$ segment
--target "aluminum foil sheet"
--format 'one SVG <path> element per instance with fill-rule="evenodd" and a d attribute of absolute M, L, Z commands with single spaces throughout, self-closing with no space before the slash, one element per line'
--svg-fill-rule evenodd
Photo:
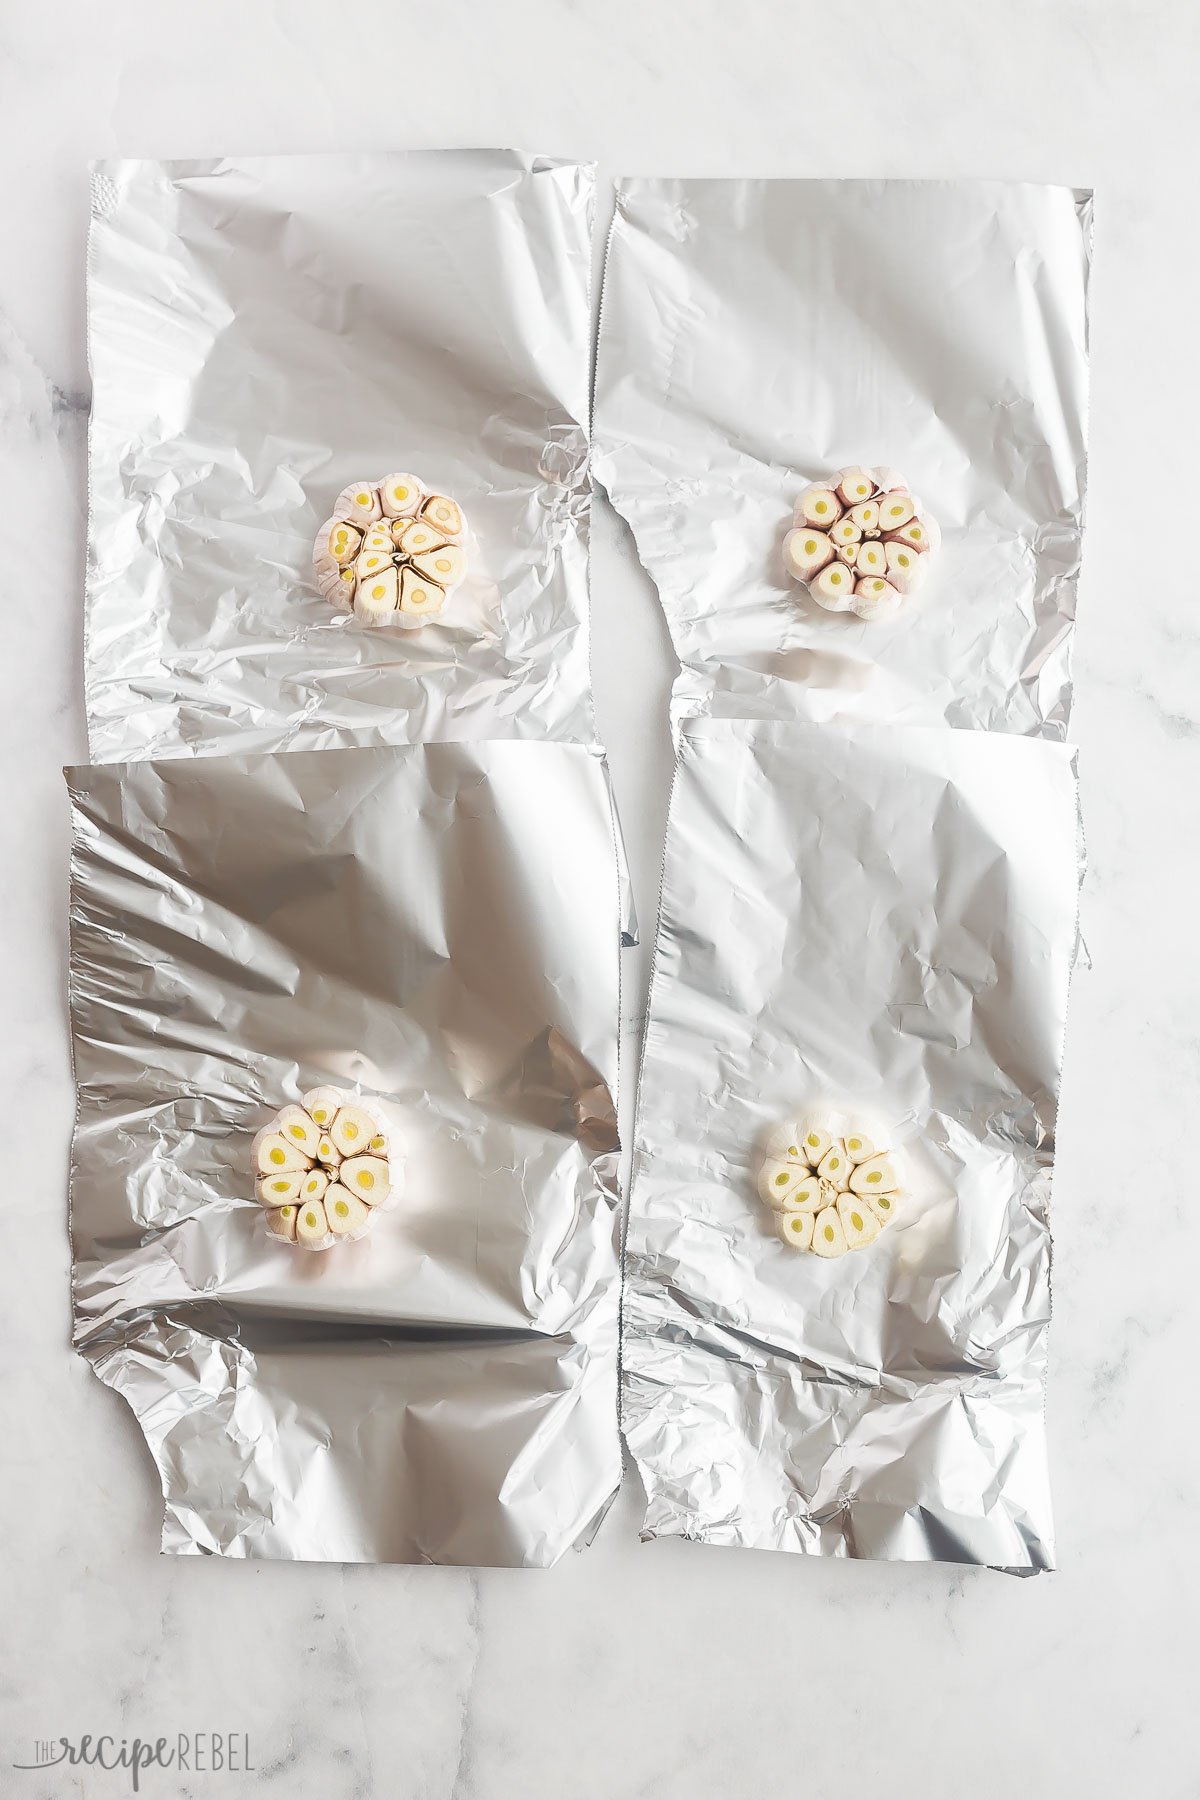
<path fill-rule="evenodd" d="M 629 180 L 620 184 L 604 282 L 597 374 L 594 469 L 631 527 L 641 561 L 657 585 L 680 664 L 674 715 L 859 720 L 981 728 L 1063 740 L 1071 702 L 1070 665 L 1084 491 L 1091 196 L 1065 189 L 988 183 L 754 180 Z M 780 552 L 795 498 L 808 482 L 857 464 L 899 468 L 942 527 L 943 549 L 925 588 L 887 622 L 825 612 L 783 570 Z"/>
<path fill-rule="evenodd" d="M 1079 864 L 1074 756 L 1067 746 L 961 730 L 699 720 L 684 727 L 669 822 L 660 925 L 641 1080 L 627 1244 L 622 1422 L 648 1494 L 645 1534 L 839 1557 L 949 1560 L 1030 1573 L 1053 1565 L 1043 1414 L 1051 1255 L 1048 1216 L 1057 1095 L 1069 978 L 1075 947 Z M 821 1103 L 889 1122 L 911 1189 L 894 1223 L 869 1247 L 829 1262 L 781 1243 L 755 1186 L 766 1140 L 777 1123 Z"/>
<path fill-rule="evenodd" d="M 474 151 L 101 163 L 93 177 L 88 312 L 93 383 L 85 690 L 94 760 L 504 737 L 593 741 L 587 625 L 588 443 L 592 170 L 582 165 L 512 152 Z M 406 469 L 462 504 L 470 532 L 469 575 L 442 616 L 417 631 L 365 627 L 321 599 L 311 569 L 314 537 L 345 485 Z"/>
<path fill-rule="evenodd" d="M 71 1167 L 77 1346 L 103 1380 L 128 1400 L 156 1461 L 165 1497 L 164 1549 L 242 1557 L 545 1565 L 588 1536 L 619 1483 L 617 1179 L 618 890 L 611 805 L 598 755 L 584 747 L 511 742 L 86 766 L 67 772 L 73 807 L 71 1005 L 78 1106 Z M 322 1083 L 355 1090 L 389 1119 L 403 1196 L 364 1239 L 312 1254 L 266 1236 L 248 1168 L 253 1135 L 279 1105 Z"/>

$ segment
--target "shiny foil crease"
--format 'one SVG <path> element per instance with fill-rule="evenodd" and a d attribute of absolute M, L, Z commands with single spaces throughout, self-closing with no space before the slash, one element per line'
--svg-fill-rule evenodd
<path fill-rule="evenodd" d="M 681 668 L 674 695 L 675 719 L 698 715 L 954 725 L 1063 740 L 1071 701 L 1070 663 L 1084 494 L 1091 195 L 1069 189 L 992 183 L 638 179 L 620 183 L 604 278 L 595 411 L 595 471 L 631 528 L 641 561 L 657 585 Z M 825 612 L 783 569 L 780 552 L 796 496 L 809 481 L 861 464 L 896 466 L 942 526 L 943 547 L 925 587 L 885 623 Z"/>
<path fill-rule="evenodd" d="M 508 737 L 594 741 L 588 658 L 587 579 L 592 171 L 587 166 L 505 151 L 468 151 L 102 163 L 93 176 L 88 285 L 89 352 L 93 381 L 85 695 L 93 760 Z M 344 485 L 405 469 L 460 501 L 469 523 L 469 574 L 440 617 L 417 631 L 365 628 L 321 599 L 310 569 L 315 536 Z"/>
<path fill-rule="evenodd" d="M 1079 868 L 1074 753 L 1063 745 L 941 729 L 696 720 L 684 728 L 671 806 L 658 941 L 640 1088 L 627 1245 L 623 1341 L 623 1426 L 648 1495 L 644 1534 L 838 1557 L 948 1560 L 1028 1573 L 1053 1566 L 1043 1413 L 1051 1277 L 1048 1208 L 1068 982 L 1075 949 Z M 895 1222 L 869 1248 L 829 1261 L 782 1245 L 754 1187 L 769 1130 L 810 1103 L 840 1105 L 889 1125 L 910 1191 Z"/>
<path fill-rule="evenodd" d="M 154 761 L 67 771 L 73 809 L 71 1007 L 78 1108 L 71 1163 L 76 1344 L 100 1377 L 129 1402 L 156 1462 L 165 1499 L 164 1549 L 240 1557 L 546 1565 L 590 1534 L 617 1486 L 617 1166 L 618 894 L 612 810 L 599 756 L 583 747 L 512 742 Z M 252 1136 L 278 1106 L 322 1082 L 358 1090 L 386 1114 L 402 1169 L 402 1199 L 363 1240 L 314 1255 L 266 1236 L 248 1168 Z"/>

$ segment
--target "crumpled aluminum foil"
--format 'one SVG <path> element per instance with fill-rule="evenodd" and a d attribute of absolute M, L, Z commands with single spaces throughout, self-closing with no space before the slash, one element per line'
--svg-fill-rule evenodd
<path fill-rule="evenodd" d="M 93 178 L 88 320 L 93 383 L 85 692 L 94 760 L 510 736 L 594 741 L 588 658 L 587 577 L 592 169 L 504 150 L 100 163 Z M 443 617 L 416 631 L 365 628 L 322 600 L 310 569 L 315 535 L 345 484 L 405 469 L 461 502 L 472 536 L 470 573 Z"/>
<path fill-rule="evenodd" d="M 1042 1406 L 1050 1300 L 1049 1193 L 1068 983 L 1075 950 L 1079 864 L 1074 753 L 1066 746 L 961 730 L 696 719 L 684 727 L 670 814 L 658 941 L 641 1078 L 627 1244 L 623 1339 L 623 1426 L 648 1494 L 645 1534 L 843 1557 L 950 1560 L 1030 1573 L 1053 1565 Z M 868 1248 L 829 1262 L 782 1245 L 754 1185 L 772 1127 L 822 1102 L 891 1125 L 910 1191 L 895 1222 Z"/>
<path fill-rule="evenodd" d="M 91 752 L 96 762 L 508 736 L 594 742 L 588 643 L 590 276 L 593 169 L 503 150 L 103 163 L 94 171 L 88 283 L 89 351 L 93 380 L 85 688 Z M 311 572 L 314 538 L 346 483 L 406 468 L 448 490 L 467 510 L 470 572 L 441 619 L 416 630 L 368 629 L 322 600 Z M 636 911 L 619 830 L 624 942 L 637 943 Z"/>
<path fill-rule="evenodd" d="M 620 959 L 613 813 L 598 754 L 582 747 L 514 742 L 161 761 L 68 770 L 73 812 L 71 1003 L 78 1109 L 71 1164 L 77 1346 L 103 1380 L 129 1401 L 155 1458 L 165 1497 L 164 1549 L 242 1557 L 546 1565 L 590 1533 L 620 1481 L 616 1386 L 619 1289 L 616 1094 Z M 265 1235 L 247 1161 L 253 1134 L 279 1104 L 322 1082 L 357 1089 L 388 1114 L 404 1195 L 364 1239 L 313 1256 Z"/>
<path fill-rule="evenodd" d="M 641 561 L 657 585 L 682 669 L 674 693 L 674 716 L 840 719 L 977 728 L 1064 739 L 1071 700 L 1070 663 L 1084 490 L 1091 195 L 1060 188 L 967 182 L 637 179 L 620 183 L 604 281 L 595 404 L 595 471 L 631 528 Z M 897 467 L 941 524 L 944 544 L 926 587 L 886 623 L 826 612 L 782 570 L 781 549 L 796 496 L 808 482 L 857 464 Z"/>

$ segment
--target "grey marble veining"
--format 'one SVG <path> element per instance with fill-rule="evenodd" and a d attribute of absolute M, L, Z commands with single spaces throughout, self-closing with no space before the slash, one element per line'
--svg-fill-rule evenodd
<path fill-rule="evenodd" d="M 1194 579 L 1164 550 L 1148 579 L 1129 575 L 1130 498 L 1148 481 L 1178 493 L 1182 528 L 1196 529 L 1188 473 L 1200 382 L 1193 346 L 1200 247 L 1189 227 L 1196 151 L 1192 98 L 1200 19 L 1187 0 L 1062 0 L 994 9 L 918 0 L 852 29 L 853 80 L 823 75 L 821 35 L 851 28 L 808 0 L 768 0 L 740 15 L 706 0 L 578 2 L 460 0 L 418 18 L 423 65 L 440 77 L 406 87 L 406 107 L 380 108 L 345 74 L 345 42 L 369 55 L 417 27 L 392 5 L 164 8 L 149 1 L 13 3 L 0 25 L 3 241 L 0 263 L 0 524 L 3 528 L 3 940 L 7 945 L 3 1079 L 14 1143 L 5 1162 L 0 1344 L 8 1377 L 1 1504 L 0 1793 L 15 1800 L 96 1800 L 130 1791 L 121 1774 L 12 1771 L 42 1735 L 249 1732 L 255 1774 L 143 1778 L 147 1795 L 308 1800 L 736 1800 L 881 1792 L 930 1800 L 1194 1798 L 1200 1780 L 1189 1687 L 1200 1582 L 1194 1545 L 1200 1458 L 1191 1424 L 1199 1224 L 1181 1159 L 1200 1114 L 1200 1012 L 1193 918 L 1200 865 L 1200 647 Z M 64 1022 L 66 805 L 58 766 L 84 756 L 80 685 L 86 375 L 82 281 L 90 157 L 503 142 L 600 159 L 610 172 L 992 175 L 1093 184 L 1097 192 L 1090 490 L 1072 735 L 1080 746 L 1089 859 L 1082 925 L 1094 967 L 1073 988 L 1054 1203 L 1057 1251 L 1049 1413 L 1061 1572 L 1026 1583 L 952 1568 L 796 1563 L 762 1555 L 637 1541 L 638 1496 L 626 1489 L 591 1550 L 546 1573 L 234 1564 L 160 1558 L 154 1471 L 129 1416 L 69 1353 L 64 1177 L 72 1101 Z M 618 785 L 643 924 L 643 949 L 626 957 L 630 1038 L 645 1002 L 668 767 L 664 704 L 672 661 L 652 595 L 615 520 L 599 519 L 593 576 L 597 710 Z"/>

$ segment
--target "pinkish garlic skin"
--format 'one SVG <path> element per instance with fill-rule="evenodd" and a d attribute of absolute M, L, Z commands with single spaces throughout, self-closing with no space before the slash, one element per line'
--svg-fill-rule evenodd
<path fill-rule="evenodd" d="M 926 512 L 919 500 L 914 495 L 913 500 L 916 517 L 925 529 L 927 542 L 927 551 L 931 553 L 936 552 L 941 546 L 941 532 L 936 518 Z"/>
<path fill-rule="evenodd" d="M 355 582 L 342 579 L 341 571 L 331 574 L 327 573 L 318 576 L 318 588 L 326 602 L 347 613 L 353 611 L 353 599 L 355 591 Z"/>
<path fill-rule="evenodd" d="M 853 602 L 853 610 L 865 620 L 886 616 L 895 611 L 900 604 L 901 596 L 897 589 L 881 578 L 871 578 L 869 584 L 861 582 L 857 584 Z"/>
<path fill-rule="evenodd" d="M 881 493 L 885 493 L 899 490 L 908 491 L 907 484 L 900 472 L 887 466 L 878 466 L 871 471 L 877 487 Z"/>

